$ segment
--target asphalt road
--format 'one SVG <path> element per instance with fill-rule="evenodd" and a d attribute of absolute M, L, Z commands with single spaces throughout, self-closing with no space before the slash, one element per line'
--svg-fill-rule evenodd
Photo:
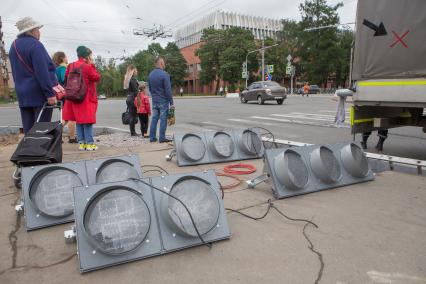
<path fill-rule="evenodd" d="M 214 130 L 229 128 L 253 127 L 257 126 L 266 128 L 273 132 L 276 138 L 309 143 L 330 143 L 353 140 L 349 127 L 337 128 L 334 124 L 334 116 L 337 102 L 331 100 L 331 96 L 313 95 L 308 98 L 297 96 L 291 96 L 286 99 L 283 105 L 278 105 L 274 102 L 266 102 L 264 106 L 253 103 L 241 104 L 238 99 L 213 98 L 187 99 L 176 99 L 176 125 L 167 129 L 169 133 L 179 132 L 205 130 L 209 129 Z M 405 127 L 390 130 L 390 137 L 386 140 L 383 154 L 426 160 L 426 135 L 421 128 Z M 98 121 L 97 125 L 120 128 L 127 128 L 121 124 L 121 114 L 125 109 L 125 100 L 106 100 L 100 102 L 98 112 Z M 19 111 L 16 106 L 0 107 L 0 125 L 20 125 Z M 374 147 L 378 139 L 377 135 L 373 133 L 368 142 L 369 152 L 375 152 Z M 357 135 L 356 140 L 360 140 L 361 136 Z"/>

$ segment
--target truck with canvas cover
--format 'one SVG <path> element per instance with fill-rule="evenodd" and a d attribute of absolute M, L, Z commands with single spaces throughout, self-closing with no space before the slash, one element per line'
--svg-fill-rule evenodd
<path fill-rule="evenodd" d="M 355 87 L 354 100 L 354 105 L 351 109 L 351 120 L 352 134 L 361 133 L 373 130 L 405 126 L 414 126 L 423 127 L 423 131 L 426 132 L 426 117 L 423 113 L 426 106 L 426 0 L 358 0 L 356 23 L 356 30 L 352 69 L 352 78 Z"/>

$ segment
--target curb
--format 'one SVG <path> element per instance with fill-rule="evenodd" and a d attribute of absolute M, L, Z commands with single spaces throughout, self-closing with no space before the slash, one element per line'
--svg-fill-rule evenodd
<path fill-rule="evenodd" d="M 129 133 L 129 131 L 124 129 L 112 127 L 98 126 L 94 126 L 94 136 L 102 135 L 104 134 L 125 133 Z M 20 126 L 0 126 L 0 136 L 12 135 L 16 134 L 20 134 Z"/>

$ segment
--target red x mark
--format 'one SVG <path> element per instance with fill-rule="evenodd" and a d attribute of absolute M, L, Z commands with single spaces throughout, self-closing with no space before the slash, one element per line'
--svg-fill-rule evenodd
<path fill-rule="evenodd" d="M 396 32 L 392 30 L 392 32 L 396 38 L 396 41 L 392 44 L 390 46 L 391 48 L 395 46 L 397 43 L 401 42 L 402 45 L 406 48 L 408 48 L 408 46 L 403 40 L 403 39 L 409 32 L 409 30 L 408 30 L 400 37 Z"/>

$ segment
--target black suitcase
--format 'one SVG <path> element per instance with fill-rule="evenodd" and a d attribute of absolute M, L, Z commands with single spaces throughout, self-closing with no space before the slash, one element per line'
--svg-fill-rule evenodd
<path fill-rule="evenodd" d="M 45 105 L 39 115 L 37 121 L 27 134 L 23 138 L 18 145 L 10 160 L 12 162 L 17 166 L 13 178 L 18 188 L 20 184 L 20 167 L 40 165 L 54 163 L 62 163 L 62 125 L 61 121 L 51 122 L 39 122 L 42 113 L 45 109 L 52 108 L 58 108 L 62 113 L 62 104 L 57 104 L 59 105 L 51 106 Z"/>

